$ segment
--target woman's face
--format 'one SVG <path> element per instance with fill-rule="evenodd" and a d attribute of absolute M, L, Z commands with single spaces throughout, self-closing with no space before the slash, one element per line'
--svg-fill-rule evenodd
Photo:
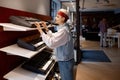
<path fill-rule="evenodd" d="M 64 23 L 65 18 L 57 14 L 55 18 L 55 23 L 59 24 L 59 25 Z"/>

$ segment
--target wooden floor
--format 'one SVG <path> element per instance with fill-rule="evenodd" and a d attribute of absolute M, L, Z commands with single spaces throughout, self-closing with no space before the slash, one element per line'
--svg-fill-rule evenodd
<path fill-rule="evenodd" d="M 86 49 L 99 50 L 103 50 L 112 62 L 82 62 L 79 64 L 78 65 L 76 69 L 77 69 L 76 72 L 76 80 L 120 80 L 120 48 L 117 48 L 117 44 L 112 47 L 102 48 L 99 46 L 99 41 L 90 41 L 81 39 L 80 41 L 81 45 L 81 49 Z"/>

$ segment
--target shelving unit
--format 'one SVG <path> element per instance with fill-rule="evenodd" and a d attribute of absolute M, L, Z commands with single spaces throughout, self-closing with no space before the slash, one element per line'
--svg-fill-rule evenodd
<path fill-rule="evenodd" d="M 21 65 L 9 72 L 4 76 L 5 79 L 12 80 L 46 80 L 47 77 L 55 65 L 56 64 L 53 64 L 50 69 L 45 75 L 39 74 L 26 70 L 22 68 L 21 69 Z M 12 44 L 14 45 L 5 46 L 7 47 L 0 48 L 0 51 L 6 52 L 8 55 L 14 55 L 19 56 L 30 59 L 30 58 L 39 53 L 47 47 L 48 46 L 45 46 L 40 49 L 36 51 L 32 51 L 24 48 L 19 47 L 17 44 Z M 31 28 L 17 25 L 10 23 L 0 23 L 0 27 L 3 27 L 3 30 L 6 31 L 27 31 L 36 30 L 36 28 Z M 50 25 L 49 27 L 51 27 Z"/>
<path fill-rule="evenodd" d="M 52 20 L 51 16 L 44 15 L 40 14 L 33 13 L 25 11 L 17 10 L 9 8 L 1 7 L 0 6 L 0 10 L 1 10 L 3 14 L 0 15 L 0 39 L 1 37 L 0 44 L 0 55 L 1 53 L 0 58 L 1 62 L 0 63 L 1 64 L 0 69 L 0 80 L 4 80 L 3 77 L 5 75 L 6 76 L 10 73 L 11 75 L 12 76 L 6 77 L 4 77 L 4 78 L 12 80 L 16 80 L 17 73 L 17 71 L 15 75 L 11 73 L 11 72 L 15 73 L 13 69 L 15 68 L 16 71 L 16 67 L 21 70 L 22 68 L 18 65 L 21 65 L 24 61 L 25 59 L 22 57 L 28 58 L 28 59 L 37 54 L 38 52 L 43 50 L 45 48 L 43 48 L 40 50 L 33 52 L 26 49 L 23 49 L 18 46 L 16 45 L 18 44 L 15 44 L 18 38 L 20 38 L 33 35 L 35 34 L 39 34 L 36 28 L 31 28 L 23 26 L 21 26 L 10 23 L 8 22 L 12 22 L 10 20 L 10 16 L 20 16 L 31 17 L 39 19 L 43 21 L 45 21 Z M 29 78 L 25 80 L 37 80 L 37 78 L 33 79 L 35 78 Z M 29 75 L 30 77 L 31 75 L 35 76 L 35 74 L 31 72 Z M 8 49 L 7 52 L 6 51 L 5 53 L 6 49 Z M 25 53 L 21 52 L 23 51 L 27 53 Z M 20 77 L 19 80 L 22 80 Z M 5 74 L 5 73 L 9 73 L 7 74 L 6 75 Z M 25 77 L 24 75 L 21 77 Z M 19 50 L 16 49 L 20 48 L 19 49 Z M 11 45 L 12 44 L 14 45 Z M 7 55 L 8 54 L 10 55 Z"/>
<path fill-rule="evenodd" d="M 39 74 L 26 70 L 22 68 L 20 67 L 22 66 L 19 66 L 5 75 L 4 78 L 10 80 L 45 80 L 49 73 L 50 73 L 51 69 L 53 69 L 53 68 L 55 64 L 53 65 L 52 65 L 50 69 L 47 73 L 46 75 Z M 20 47 L 16 44 L 13 44 L 15 45 L 11 45 L 6 47 L 1 48 L 0 51 L 6 52 L 7 53 L 13 55 L 21 56 L 26 58 L 30 58 L 40 52 L 48 46 L 46 46 L 37 51 L 31 51 Z M 54 56 L 53 57 L 54 59 Z"/>

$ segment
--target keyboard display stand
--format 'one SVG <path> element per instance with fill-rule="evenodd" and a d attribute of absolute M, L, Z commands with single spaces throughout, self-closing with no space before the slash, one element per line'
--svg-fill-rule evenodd
<path fill-rule="evenodd" d="M 21 68 L 21 66 L 18 67 L 11 71 L 3 77 L 6 79 L 11 80 L 45 80 L 48 75 L 53 67 L 55 66 L 53 65 L 49 71 L 48 71 L 46 75 L 43 75 L 35 73 L 32 72 Z"/>
<path fill-rule="evenodd" d="M 4 78 L 10 80 L 46 80 L 46 78 L 50 72 L 52 68 L 53 68 L 55 64 L 54 64 L 46 74 L 46 75 L 39 74 L 26 70 L 22 68 L 20 67 L 22 66 L 19 66 L 5 75 Z M 13 44 L 15 45 L 11 45 L 6 47 L 1 48 L 0 51 L 6 52 L 6 53 L 10 55 L 14 55 L 21 56 L 26 58 L 30 58 L 37 54 L 39 52 L 40 52 L 48 46 L 46 46 L 37 51 L 33 51 L 25 49 L 20 47 L 16 44 Z M 55 58 L 54 55 L 53 58 Z"/>
<path fill-rule="evenodd" d="M 45 79 L 49 77 L 50 74 L 50 77 L 52 72 L 53 74 L 55 66 L 56 63 L 54 63 L 50 68 L 48 72 L 44 75 L 32 72 L 33 71 L 26 70 L 21 67 L 21 65 L 9 72 L 5 75 L 4 76 L 5 79 L 12 80 L 47 80 Z M 30 59 L 31 58 L 38 53 L 45 49 L 47 46 L 45 46 L 40 49 L 36 51 L 33 51 L 19 47 L 17 44 L 14 44 L 9 46 L 1 48 L 0 47 L 0 51 L 6 52 L 8 55 L 14 55 L 19 56 Z M 36 30 L 36 28 L 30 28 L 22 26 L 17 25 L 10 23 L 0 23 L 0 27 L 3 27 L 3 30 L 6 31 L 27 31 Z M 54 56 L 51 57 L 55 58 Z M 51 27 L 50 25 L 49 27 Z"/>

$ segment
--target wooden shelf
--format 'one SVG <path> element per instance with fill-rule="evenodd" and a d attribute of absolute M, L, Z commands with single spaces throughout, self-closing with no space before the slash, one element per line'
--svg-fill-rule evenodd
<path fill-rule="evenodd" d="M 6 31 L 25 31 L 36 30 L 36 28 L 31 28 L 23 26 L 17 25 L 10 23 L 0 23 L 0 27 L 3 27 L 3 30 Z"/>
<path fill-rule="evenodd" d="M 33 51 L 19 47 L 17 44 L 13 44 L 15 45 L 11 45 L 6 47 L 1 48 L 0 51 L 6 52 L 7 53 L 13 55 L 21 56 L 26 58 L 30 58 L 36 54 L 40 52 L 48 46 L 43 47 L 37 51 Z"/>

